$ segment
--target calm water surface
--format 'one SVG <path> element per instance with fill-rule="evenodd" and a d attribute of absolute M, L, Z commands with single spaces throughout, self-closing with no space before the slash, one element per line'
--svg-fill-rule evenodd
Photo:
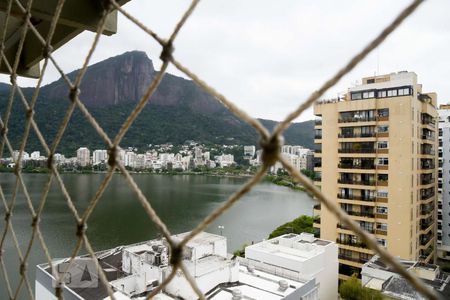
<path fill-rule="evenodd" d="M 133 177 L 160 217 L 172 233 L 189 231 L 222 203 L 246 181 L 242 178 L 226 178 L 207 176 L 195 176 L 183 175 L 171 176 L 138 174 Z M 267 183 L 261 183 L 210 226 L 207 231 L 220 234 L 219 225 L 224 227 L 222 234 L 228 238 L 228 252 L 232 252 L 243 244 L 264 239 L 276 227 L 303 214 L 312 215 L 314 201 L 305 193 Z M 131 189 L 120 175 L 115 175 L 99 202 L 89 220 L 87 234 L 95 251 L 155 238 L 158 233 Z M 75 245 L 75 219 L 70 211 L 58 185 L 54 181 L 43 211 L 41 229 L 52 258 L 69 256 Z M 63 178 L 68 192 L 78 210 L 84 211 L 89 201 L 93 197 L 103 178 L 104 174 L 64 174 Z M 25 200 L 23 189 L 19 189 L 13 213 L 13 225 L 21 250 L 25 253 L 31 234 L 31 215 Z M 13 288 L 17 287 L 19 264 L 11 234 L 8 234 L 4 244 L 4 255 L 6 267 Z M 32 203 L 37 207 L 48 177 L 44 174 L 23 174 Z M 36 238 L 28 261 L 30 282 L 34 288 L 34 265 L 46 261 L 40 242 Z M 0 174 L 0 182 L 7 202 L 11 201 L 16 179 L 12 174 Z M 0 299 L 8 299 L 2 273 L 0 279 Z M 22 290 L 20 299 L 27 299 L 28 295 Z M 0 231 L 4 231 L 4 221 L 0 219 Z M 1 204 L 0 215 L 4 216 L 4 208 Z"/>

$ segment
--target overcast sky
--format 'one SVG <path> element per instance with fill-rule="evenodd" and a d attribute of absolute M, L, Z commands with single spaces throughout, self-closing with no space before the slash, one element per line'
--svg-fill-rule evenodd
<path fill-rule="evenodd" d="M 315 1 L 285 0 L 272 1 L 260 0 L 203 0 L 175 40 L 175 57 L 211 85 L 253 116 L 257 117 L 280 120 L 334 73 L 370 40 L 374 38 L 410 1 L 402 0 L 367 0 L 363 1 L 345 0 L 319 0 Z M 361 77 L 405 70 L 417 72 L 425 92 L 436 91 L 439 103 L 450 102 L 449 74 L 450 70 L 450 18 L 450 0 L 428 0 L 395 32 L 376 50 L 326 94 L 325 98 L 334 97 L 356 83 Z M 103 36 L 92 59 L 92 63 L 132 50 L 144 50 L 159 69 L 161 63 L 158 58 L 161 50 L 160 46 L 141 30 L 120 14 L 117 34 L 110 37 Z M 124 8 L 162 36 L 167 37 L 189 4 L 187 0 L 167 0 L 161 1 L 131 0 Z M 86 31 L 56 51 L 54 55 L 66 72 L 80 68 L 94 37 L 93 33 Z M 45 77 L 46 84 L 60 78 L 55 68 L 50 68 Z M 308 110 L 298 121 L 313 119 L 312 111 Z M 20 84 L 26 86 L 35 85 L 35 80 L 20 79 Z M 170 68 L 169 73 L 180 75 L 174 68 Z M 0 80 L 6 82 L 10 80 L 1 74 Z"/>

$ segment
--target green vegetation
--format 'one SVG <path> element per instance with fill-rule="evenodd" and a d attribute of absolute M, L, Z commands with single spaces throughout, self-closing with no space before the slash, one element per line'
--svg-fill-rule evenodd
<path fill-rule="evenodd" d="M 290 222 L 288 222 L 282 225 L 277 228 L 269 235 L 269 239 L 272 238 L 279 236 L 284 234 L 293 233 L 299 234 L 303 232 L 310 233 L 314 233 L 313 222 L 314 222 L 314 218 L 309 216 L 303 215 L 299 217 Z"/>
<path fill-rule="evenodd" d="M 136 147 L 140 153 L 145 152 L 148 148 L 148 144 L 172 143 L 176 145 L 182 144 L 187 140 L 193 140 L 208 144 L 221 144 L 257 145 L 260 138 L 253 128 L 227 111 L 220 112 L 213 115 L 200 113 L 182 105 L 173 107 L 155 105 L 150 102 L 143 110 L 121 142 L 122 147 Z M 76 149 L 85 146 L 92 150 L 108 148 L 92 127 L 80 110 L 76 109 L 71 118 L 57 151 L 69 157 L 75 156 Z M 36 111 L 34 118 L 48 145 L 51 145 L 70 102 L 68 98 L 52 99 L 53 95 L 44 87 L 41 91 L 36 104 Z M 89 107 L 89 111 L 96 119 L 99 124 L 110 137 L 114 137 L 134 107 L 134 103 L 125 103 L 117 105 L 104 107 Z M 23 136 L 26 112 L 22 103 L 18 97 L 14 101 L 8 128 L 8 136 L 14 149 L 18 149 Z M 292 124 L 284 134 L 287 143 L 313 148 L 313 121 L 306 122 Z M 0 87 L 0 113 L 2 116 L 8 106 L 9 86 L 2 83 Z M 33 130 L 31 130 L 29 139 L 25 150 L 28 152 L 35 151 L 45 152 Z M 31 99 L 33 88 L 24 88 L 24 93 L 27 99 Z M 265 120 L 261 120 L 263 124 L 272 127 L 276 122 Z M 242 161 L 236 161 L 240 164 L 246 164 Z M 235 158 L 238 160 L 242 153 Z"/>
<path fill-rule="evenodd" d="M 247 244 L 243 244 L 240 249 L 234 251 L 233 254 L 233 255 L 241 257 L 245 257 L 245 249 L 248 245 Z"/>
<path fill-rule="evenodd" d="M 383 299 L 382 295 L 379 291 L 373 290 L 369 288 L 362 287 L 360 281 L 356 276 L 352 276 L 350 279 L 342 283 L 339 288 L 340 298 L 347 300 L 381 300 Z"/>

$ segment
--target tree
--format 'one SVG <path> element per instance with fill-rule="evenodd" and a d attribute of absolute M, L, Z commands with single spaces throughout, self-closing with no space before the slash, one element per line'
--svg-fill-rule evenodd
<path fill-rule="evenodd" d="M 381 292 L 368 288 L 362 287 L 360 281 L 356 276 L 352 276 L 351 278 L 341 284 L 339 288 L 340 298 L 347 300 L 382 300 L 383 298 Z"/>
<path fill-rule="evenodd" d="M 309 216 L 303 215 L 298 218 L 297 218 L 290 222 L 284 224 L 275 229 L 269 236 L 269 239 L 272 238 L 279 236 L 284 234 L 293 233 L 299 234 L 303 232 L 310 233 L 314 233 L 313 222 L 314 222 L 314 218 Z"/>

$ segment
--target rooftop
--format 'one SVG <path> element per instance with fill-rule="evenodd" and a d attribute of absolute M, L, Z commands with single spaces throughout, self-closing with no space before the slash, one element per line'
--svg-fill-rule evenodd
<path fill-rule="evenodd" d="M 362 270 L 363 284 L 367 287 L 380 291 L 385 294 L 398 299 L 424 299 L 409 283 L 409 282 L 384 263 L 379 256 L 375 256 L 364 265 Z M 405 260 L 399 260 L 400 264 L 410 272 L 412 272 L 424 282 L 428 286 L 434 289 L 446 299 L 450 299 L 450 276 L 447 274 L 440 271 L 439 266 L 421 262 Z"/>

